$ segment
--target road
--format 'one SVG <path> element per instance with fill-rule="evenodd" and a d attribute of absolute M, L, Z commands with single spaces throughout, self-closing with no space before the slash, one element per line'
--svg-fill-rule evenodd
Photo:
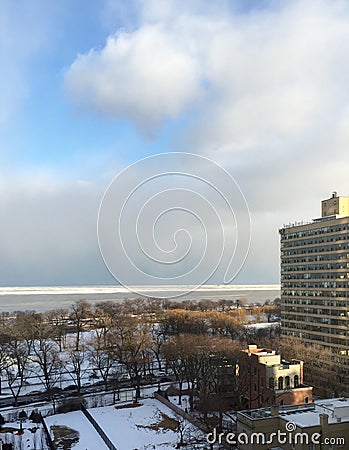
<path fill-rule="evenodd" d="M 92 385 L 81 387 L 81 396 L 94 393 L 103 392 L 125 391 L 130 389 L 134 389 L 134 383 L 131 381 L 119 381 L 116 389 L 114 388 L 110 388 L 106 391 L 104 383 L 99 382 Z M 47 393 L 43 392 L 38 392 L 37 394 L 29 393 L 18 397 L 17 406 L 22 406 L 34 403 L 45 402 L 53 399 L 49 399 Z M 141 380 L 141 388 L 152 387 L 157 387 L 159 384 L 163 387 L 175 382 L 175 377 L 170 375 L 162 378 L 161 376 L 162 382 L 158 379 L 150 380 Z M 54 388 L 54 399 L 74 397 L 78 396 L 77 388 L 74 386 L 63 389 Z M 0 408 L 15 406 L 14 403 L 13 397 L 9 395 L 9 396 L 0 399 Z M 165 377 L 166 381 L 163 381 Z"/>

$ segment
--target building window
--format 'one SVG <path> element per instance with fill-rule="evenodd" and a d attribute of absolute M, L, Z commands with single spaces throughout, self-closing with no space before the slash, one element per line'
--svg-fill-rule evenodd
<path fill-rule="evenodd" d="M 291 377 L 287 376 L 285 378 L 285 384 L 286 388 L 290 388 L 290 378 Z"/>
<path fill-rule="evenodd" d="M 274 379 L 275 378 L 271 377 L 269 379 L 269 388 L 274 389 Z"/>
<path fill-rule="evenodd" d="M 300 376 L 296 375 L 294 377 L 294 387 L 299 387 L 299 377 Z"/>
<path fill-rule="evenodd" d="M 304 401 L 307 405 L 309 402 L 309 397 L 305 397 Z"/>
<path fill-rule="evenodd" d="M 279 377 L 278 380 L 278 389 L 281 390 L 283 389 L 283 377 Z"/>

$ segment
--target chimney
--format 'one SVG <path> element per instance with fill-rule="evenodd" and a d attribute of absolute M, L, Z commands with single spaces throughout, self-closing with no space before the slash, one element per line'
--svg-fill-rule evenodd
<path fill-rule="evenodd" d="M 328 430 L 328 422 L 329 416 L 326 414 L 320 414 L 320 425 L 323 432 L 327 432 Z"/>
<path fill-rule="evenodd" d="M 301 359 L 300 361 L 300 375 L 299 380 L 300 386 L 302 386 L 304 382 L 304 363 Z"/>
<path fill-rule="evenodd" d="M 279 411 L 280 409 L 278 405 L 272 405 L 270 409 L 271 413 L 271 417 L 272 416 L 274 417 L 279 415 Z"/>
<path fill-rule="evenodd" d="M 256 352 L 258 349 L 257 345 L 253 344 L 249 344 L 248 347 L 248 353 L 256 353 Z"/>

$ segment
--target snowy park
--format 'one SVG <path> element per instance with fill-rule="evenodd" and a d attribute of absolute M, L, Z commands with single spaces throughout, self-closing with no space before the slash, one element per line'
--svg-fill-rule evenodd
<path fill-rule="evenodd" d="M 138 403 L 127 403 L 120 405 L 89 409 L 88 411 L 118 450 L 149 450 L 153 449 L 160 450 L 175 449 L 181 440 L 195 442 L 197 446 L 193 447 L 189 445 L 185 448 L 206 448 L 200 446 L 199 441 L 203 442 L 203 436 L 201 432 L 178 416 L 170 409 L 155 399 L 150 398 L 142 400 Z M 48 428 L 55 443 L 61 448 L 71 448 L 75 450 L 102 450 L 107 448 L 97 432 L 80 410 L 68 413 L 50 416 L 45 419 Z"/>

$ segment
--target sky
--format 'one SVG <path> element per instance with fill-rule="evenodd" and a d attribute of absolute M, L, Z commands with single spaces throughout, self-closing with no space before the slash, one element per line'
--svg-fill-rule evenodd
<path fill-rule="evenodd" d="M 289 222 L 312 219 L 320 216 L 320 202 L 335 192 L 348 196 L 349 98 L 349 3 L 344 0 L 289 1 L 197 0 L 105 0 L 48 2 L 43 0 L 3 0 L 0 4 L 0 197 L 0 286 L 112 284 L 116 282 L 106 267 L 98 246 L 97 229 L 98 212 L 104 193 L 114 178 L 129 166 L 144 158 L 163 153 L 182 152 L 210 159 L 231 175 L 241 190 L 249 208 L 251 223 L 251 243 L 245 263 L 233 281 L 237 284 L 270 284 L 279 282 L 279 242 L 278 229 Z M 186 218 L 181 215 L 164 224 L 159 233 L 159 244 L 169 253 L 178 226 L 186 229 Z M 203 267 L 211 257 L 197 258 L 203 247 L 199 235 L 197 248 L 189 248 Z M 223 282 L 225 268 L 221 268 L 207 282 L 217 284 Z M 124 236 L 125 242 L 133 242 L 131 220 Z M 189 188 L 209 197 L 195 182 Z M 136 284 L 145 281 L 135 276 L 126 283 Z M 147 271 L 147 260 L 134 262 Z M 210 243 L 215 242 L 214 227 L 211 222 L 206 227 L 213 227 Z M 234 247 L 228 239 L 225 243 L 230 254 Z M 194 237 L 198 226 L 189 221 Z M 219 215 L 224 216 L 224 205 L 219 204 Z M 137 176 L 144 176 L 141 164 Z M 183 261 L 182 269 L 189 270 Z"/>

